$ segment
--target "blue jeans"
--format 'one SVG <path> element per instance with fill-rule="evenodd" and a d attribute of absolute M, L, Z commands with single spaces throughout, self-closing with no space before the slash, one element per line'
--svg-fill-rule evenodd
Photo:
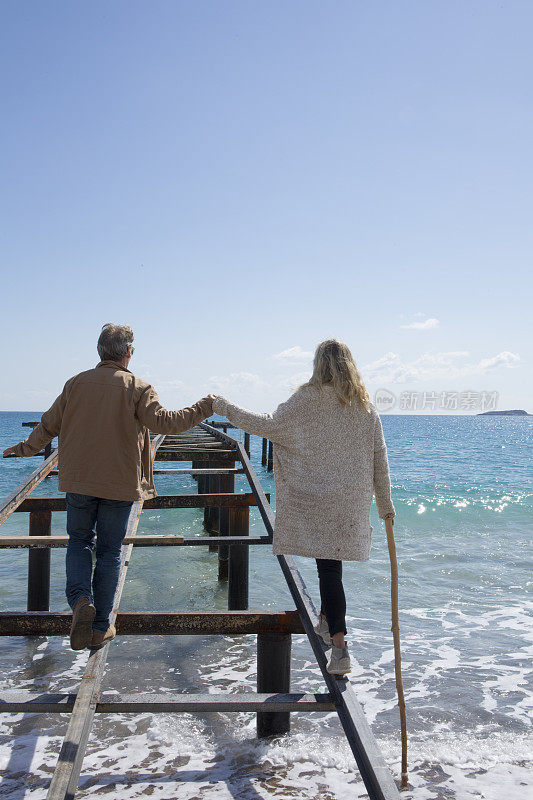
<path fill-rule="evenodd" d="M 95 604 L 96 612 L 92 629 L 105 632 L 108 628 L 120 571 L 121 546 L 126 533 L 132 502 L 109 500 L 81 494 L 67 493 L 67 531 L 69 538 L 66 556 L 66 594 L 69 605 L 73 610 L 81 597 L 87 597 Z M 96 566 L 92 576 L 95 529 L 97 537 L 96 542 Z"/>

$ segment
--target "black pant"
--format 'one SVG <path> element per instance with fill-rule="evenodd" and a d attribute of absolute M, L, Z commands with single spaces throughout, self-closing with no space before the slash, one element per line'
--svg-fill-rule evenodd
<path fill-rule="evenodd" d="M 342 560 L 316 559 L 318 572 L 321 601 L 321 609 L 326 618 L 331 636 L 341 632 L 347 634 L 345 621 L 346 609 L 346 602 L 342 579 Z"/>

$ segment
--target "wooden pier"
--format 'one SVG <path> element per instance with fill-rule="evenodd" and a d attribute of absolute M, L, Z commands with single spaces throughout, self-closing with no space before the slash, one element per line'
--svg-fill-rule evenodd
<path fill-rule="evenodd" d="M 159 462 L 175 461 L 192 462 L 192 468 L 155 468 L 153 474 L 190 475 L 197 481 L 198 493 L 160 496 L 133 504 L 122 550 L 120 575 L 111 620 L 119 635 L 226 635 L 253 634 L 257 636 L 257 693 L 153 695 L 122 695 L 100 693 L 110 644 L 90 653 L 77 693 L 8 692 L 0 700 L 0 713 L 70 713 L 69 723 L 47 795 L 48 800 L 66 800 L 75 796 L 95 713 L 139 713 L 246 711 L 257 713 L 257 735 L 265 737 L 289 732 L 292 711 L 327 712 L 336 711 L 371 800 L 398 800 L 399 792 L 376 742 L 349 680 L 332 676 L 326 670 L 325 646 L 313 630 L 318 614 L 292 557 L 277 556 L 280 566 L 297 610 L 255 611 L 248 610 L 249 547 L 272 543 L 274 516 L 268 499 L 250 462 L 250 437 L 246 435 L 244 444 L 227 433 L 231 423 L 221 421 L 211 424 L 203 423 L 178 436 L 155 436 L 152 440 L 152 460 Z M 205 546 L 217 554 L 219 579 L 228 583 L 228 612 L 122 613 L 119 608 L 123 587 L 134 547 L 163 547 Z M 57 451 L 46 452 L 44 462 L 0 506 L 0 525 L 13 513 L 29 513 L 29 536 L 0 537 L 0 548 L 25 548 L 29 551 L 27 612 L 0 612 L 0 636 L 68 636 L 72 615 L 49 611 L 50 548 L 67 546 L 67 536 L 51 536 L 51 513 L 66 510 L 65 497 L 30 498 L 35 487 L 47 476 L 57 474 Z M 203 508 L 206 536 L 158 535 L 136 535 L 142 509 Z M 313 695 L 290 690 L 291 634 L 306 632 L 328 692 Z M 257 507 L 265 527 L 265 535 L 249 537 L 249 507 Z M 272 470 L 272 443 L 263 439 L 262 464 Z M 250 492 L 235 493 L 235 474 L 245 474 Z"/>

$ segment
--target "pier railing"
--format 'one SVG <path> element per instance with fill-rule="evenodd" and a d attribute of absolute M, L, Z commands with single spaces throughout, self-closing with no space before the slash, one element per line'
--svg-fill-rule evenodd
<path fill-rule="evenodd" d="M 313 628 L 318 616 L 302 577 L 291 556 L 277 557 L 297 610 L 287 611 L 248 611 L 250 546 L 271 544 L 274 530 L 274 513 L 250 461 L 250 439 L 246 433 L 244 444 L 227 434 L 230 423 L 220 422 L 213 424 L 202 423 L 189 431 L 175 436 L 155 436 L 152 440 L 152 459 L 157 462 L 180 461 L 192 462 L 192 468 L 154 468 L 154 474 L 191 475 L 197 482 L 198 493 L 160 496 L 133 504 L 122 550 L 120 576 L 111 619 L 119 635 L 253 634 L 257 636 L 257 693 L 153 695 L 108 695 L 100 692 L 110 643 L 90 653 L 77 693 L 55 693 L 9 692 L 0 699 L 0 713 L 70 713 L 70 720 L 47 795 L 48 800 L 65 800 L 75 795 L 95 713 L 246 711 L 257 713 L 257 735 L 265 737 L 289 732 L 291 712 L 337 712 L 371 800 L 398 800 L 398 791 L 349 680 L 328 674 L 325 648 Z M 228 612 L 124 613 L 118 610 L 133 547 L 162 547 L 207 546 L 218 555 L 218 579 L 228 583 Z M 0 612 L 0 636 L 68 636 L 72 615 L 49 611 L 50 548 L 67 546 L 67 536 L 51 536 L 51 513 L 66 510 L 65 497 L 29 497 L 34 489 L 46 476 L 57 474 L 57 450 L 46 454 L 45 461 L 0 506 L 0 525 L 13 513 L 29 513 L 29 536 L 0 536 L 0 548 L 29 548 L 27 612 Z M 185 537 L 181 535 L 136 535 L 142 509 L 204 508 L 205 537 Z M 290 691 L 291 634 L 306 632 L 328 693 L 312 694 Z M 249 507 L 258 507 L 266 530 L 265 536 L 249 536 Z M 262 461 L 269 469 L 272 465 L 272 444 L 263 440 Z M 235 474 L 245 474 L 250 491 L 235 493 Z"/>

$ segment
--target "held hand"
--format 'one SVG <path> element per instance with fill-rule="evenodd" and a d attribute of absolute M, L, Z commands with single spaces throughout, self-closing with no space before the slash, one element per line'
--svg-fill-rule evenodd
<path fill-rule="evenodd" d="M 11 456 L 15 456 L 15 446 L 11 446 L 13 447 L 9 447 L 3 451 L 3 458 L 6 458 Z"/>

